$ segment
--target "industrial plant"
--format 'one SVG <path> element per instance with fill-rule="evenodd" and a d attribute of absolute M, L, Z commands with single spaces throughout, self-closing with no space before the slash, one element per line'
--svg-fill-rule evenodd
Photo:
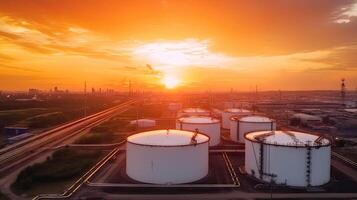
<path fill-rule="evenodd" d="M 291 131 L 259 131 L 247 133 L 244 136 L 245 140 L 245 169 L 248 174 L 264 182 L 272 182 L 276 184 L 280 184 L 290 186 L 302 187 L 319 186 L 328 183 L 330 179 L 331 142 L 322 136 L 319 136 L 306 133 Z"/>
<path fill-rule="evenodd" d="M 78 153 L 101 152 L 92 164 L 82 172 L 72 178 L 73 181 L 64 194 L 39 194 L 34 198 L 41 199 L 64 198 L 69 195 L 73 199 L 83 198 L 88 196 L 109 199 L 123 195 L 156 194 L 187 194 L 204 195 L 208 193 L 218 195 L 224 199 L 244 195 L 251 195 L 255 198 L 261 195 L 266 198 L 298 193 L 307 198 L 313 198 L 317 194 L 328 197 L 331 192 L 338 197 L 348 194 L 354 196 L 357 185 L 355 173 L 356 162 L 350 153 L 356 145 L 354 138 L 341 135 L 342 125 L 330 122 L 339 115 L 324 115 L 328 109 L 306 108 L 306 106 L 327 106 L 324 99 L 321 104 L 304 101 L 297 103 L 296 97 L 283 99 L 279 104 L 268 102 L 273 97 L 267 97 L 262 101 L 251 101 L 242 94 L 234 99 L 233 94 L 217 94 L 214 99 L 208 94 L 179 97 L 163 96 L 151 94 L 129 98 L 122 96 L 119 104 L 106 110 L 89 115 L 85 118 L 58 127 L 41 134 L 37 134 L 29 128 L 18 128 L 9 126 L 5 128 L 6 133 L 12 137 L 27 134 L 31 136 L 10 142 L 1 150 L 2 162 L 0 174 L 5 177 L 7 173 L 14 173 L 18 162 L 25 162 L 28 156 L 37 156 L 49 162 L 54 158 L 47 158 L 49 152 L 55 154 L 59 151 L 73 151 Z M 26 191 L 26 187 L 37 187 L 25 185 L 20 175 L 11 186 Z M 13 147 L 17 147 L 17 152 L 23 160 L 18 161 L 11 159 Z M 81 131 L 75 131 L 68 135 L 61 135 L 78 124 Z M 353 113 L 355 108 L 348 107 L 333 113 L 346 112 Z M 317 130 L 317 126 L 334 126 L 333 132 L 329 129 Z M 40 151 L 28 151 L 34 146 L 44 149 Z M 284 101 L 289 102 L 290 107 L 282 106 Z"/>
<path fill-rule="evenodd" d="M 193 116 L 189 117 L 182 117 L 177 120 L 176 125 L 176 129 L 180 130 L 199 131 L 204 134 L 208 135 L 210 138 L 209 146 L 215 146 L 219 144 L 220 144 L 220 136 L 221 138 L 220 131 L 220 120 L 212 117 L 202 116 Z"/>
<path fill-rule="evenodd" d="M 254 200 L 280 199 L 289 200 L 330 199 L 357 200 L 357 0 L 118 0 L 0 0 L 0 200 Z"/>
<path fill-rule="evenodd" d="M 135 180 L 146 183 L 163 184 L 177 184 L 193 182 L 205 177 L 208 173 L 208 143 L 210 139 L 208 136 L 195 132 L 167 129 L 169 130 L 158 130 L 139 133 L 128 137 L 127 141 L 126 166 L 126 172 L 128 176 Z"/>
<path fill-rule="evenodd" d="M 227 108 L 229 109 L 225 109 L 222 113 L 222 117 L 221 115 L 222 121 L 222 128 L 226 129 L 230 129 L 230 118 L 234 116 L 246 116 L 250 114 L 251 112 L 249 110 L 236 108 Z"/>
<path fill-rule="evenodd" d="M 230 123 L 230 137 L 232 141 L 245 143 L 245 141 L 244 137 L 245 133 L 256 131 L 270 130 L 272 131 L 276 129 L 276 124 L 275 120 L 263 116 L 251 115 L 253 116 L 248 116 L 244 117 L 234 116 L 230 118 L 231 122 Z"/>

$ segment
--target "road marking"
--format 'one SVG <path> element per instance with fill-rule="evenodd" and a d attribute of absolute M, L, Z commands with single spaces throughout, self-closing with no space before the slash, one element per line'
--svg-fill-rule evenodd
<path fill-rule="evenodd" d="M 223 160 L 224 158 L 225 163 L 233 182 L 236 187 L 240 187 L 240 183 L 235 171 L 231 162 L 226 152 L 223 152 L 222 154 Z"/>
<path fill-rule="evenodd" d="M 357 163 L 341 155 L 337 153 L 332 151 L 332 155 L 340 159 L 346 163 L 350 164 L 351 165 L 356 168 L 357 168 Z"/>

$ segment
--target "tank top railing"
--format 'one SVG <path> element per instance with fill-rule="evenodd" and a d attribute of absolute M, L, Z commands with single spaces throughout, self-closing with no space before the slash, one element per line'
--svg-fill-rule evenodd
<path fill-rule="evenodd" d="M 191 138 L 191 144 L 196 145 L 197 143 L 197 142 L 196 138 L 199 132 L 197 128 L 195 131 L 195 132 Z"/>

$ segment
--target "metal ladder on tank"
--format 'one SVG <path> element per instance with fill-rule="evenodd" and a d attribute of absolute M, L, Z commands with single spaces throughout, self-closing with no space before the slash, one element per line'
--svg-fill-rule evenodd
<path fill-rule="evenodd" d="M 264 153 L 266 153 L 270 151 L 271 150 L 267 151 L 264 151 L 264 141 L 266 139 L 263 139 L 263 140 L 260 144 L 259 155 L 259 163 L 260 161 L 259 170 L 259 175 L 261 180 L 263 180 L 263 176 L 271 177 L 270 178 L 272 182 L 277 176 L 276 174 L 266 172 L 265 170 L 264 172 Z M 270 162 L 270 156 L 269 154 L 268 158 L 267 162 Z M 269 170 L 270 172 L 270 167 Z M 270 165 L 269 163 L 268 165 Z"/>
<path fill-rule="evenodd" d="M 197 145 L 197 139 L 196 138 L 199 132 L 200 131 L 196 128 L 194 133 L 191 138 L 191 142 L 189 142 L 195 146 Z"/>
<path fill-rule="evenodd" d="M 240 125 L 239 120 L 237 122 L 237 130 L 236 134 L 237 136 L 237 140 L 240 141 L 240 135 L 239 137 L 240 133 L 239 129 Z"/>
<path fill-rule="evenodd" d="M 306 180 L 308 188 L 310 185 L 311 187 L 311 163 L 312 165 L 311 160 L 312 148 L 310 144 L 310 142 L 307 143 L 306 158 Z"/>
<path fill-rule="evenodd" d="M 300 143 L 300 142 L 296 137 L 294 133 L 287 131 L 282 131 L 283 133 L 289 136 L 290 136 L 290 137 L 294 142 L 296 144 Z"/>
<path fill-rule="evenodd" d="M 260 144 L 259 154 L 260 162 L 259 171 L 260 175 L 260 179 L 263 179 L 264 169 L 264 145 L 262 141 Z"/>

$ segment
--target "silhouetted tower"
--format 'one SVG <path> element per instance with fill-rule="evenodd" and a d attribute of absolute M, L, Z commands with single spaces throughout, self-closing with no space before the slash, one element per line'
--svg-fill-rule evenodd
<path fill-rule="evenodd" d="M 232 88 L 230 88 L 230 101 L 234 101 L 233 100 L 234 89 Z"/>
<path fill-rule="evenodd" d="M 258 101 L 258 96 L 259 98 L 258 93 L 258 85 L 256 85 L 255 90 L 255 94 L 256 92 L 255 97 L 256 101 Z"/>
<path fill-rule="evenodd" d="M 88 116 L 87 115 L 87 85 L 85 80 L 84 85 L 84 117 Z"/>
<path fill-rule="evenodd" d="M 214 102 L 213 95 L 211 90 L 209 90 L 209 108 L 212 109 Z"/>
<path fill-rule="evenodd" d="M 342 103 L 345 103 L 346 89 L 345 80 L 343 77 L 341 80 L 341 95 Z"/>
<path fill-rule="evenodd" d="M 129 81 L 129 86 L 128 91 L 129 89 L 128 93 L 130 94 L 128 94 L 130 98 L 132 95 L 132 84 L 130 79 Z"/>

